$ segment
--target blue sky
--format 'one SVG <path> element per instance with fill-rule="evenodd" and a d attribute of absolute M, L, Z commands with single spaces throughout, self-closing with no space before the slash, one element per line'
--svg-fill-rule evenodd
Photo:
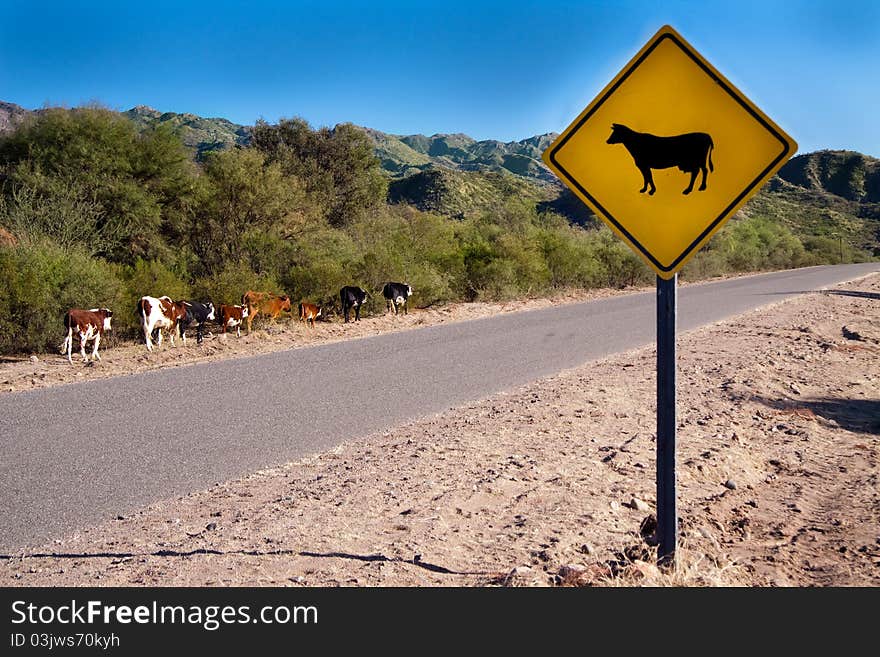
<path fill-rule="evenodd" d="M 479 139 L 516 140 L 564 128 L 662 24 L 671 24 L 713 64 L 799 142 L 801 153 L 824 148 L 847 148 L 880 157 L 880 3 L 874 0 L 691 2 L 632 1 L 610 2 L 447 0 L 443 3 L 414 0 L 246 2 L 137 2 L 0 0 L 0 99 L 34 109 L 45 104 L 74 106 L 95 100 L 120 111 L 141 103 L 163 110 L 224 117 L 241 124 L 300 115 L 316 126 L 348 121 L 398 134 L 462 132 Z"/>

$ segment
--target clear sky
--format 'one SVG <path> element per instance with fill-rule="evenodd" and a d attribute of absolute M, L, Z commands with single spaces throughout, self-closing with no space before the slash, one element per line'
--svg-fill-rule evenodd
<path fill-rule="evenodd" d="M 224 117 L 241 124 L 301 115 L 316 127 L 346 121 L 397 134 L 462 132 L 478 139 L 518 140 L 540 133 L 563 130 L 662 24 L 670 24 L 799 143 L 801 153 L 823 148 L 852 149 L 880 157 L 880 0 L 858 0 L 683 2 L 641 1 L 480 0 L 432 2 L 410 0 L 231 2 L 56 0 L 0 0 L 0 99 L 33 109 L 47 104 L 73 106 L 95 100 L 120 111 L 142 103 L 162 110 Z"/>

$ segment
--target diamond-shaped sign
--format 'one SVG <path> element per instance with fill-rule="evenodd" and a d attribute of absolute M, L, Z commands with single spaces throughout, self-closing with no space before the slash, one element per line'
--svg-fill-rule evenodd
<path fill-rule="evenodd" d="M 663 27 L 542 155 L 545 163 L 664 279 L 670 279 L 708 240 L 796 151 L 797 144 L 709 63 L 670 26 Z"/>

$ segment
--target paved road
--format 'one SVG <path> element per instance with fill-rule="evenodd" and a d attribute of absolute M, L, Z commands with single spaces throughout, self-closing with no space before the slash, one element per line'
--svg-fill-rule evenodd
<path fill-rule="evenodd" d="M 656 339 L 653 292 L 513 314 L 242 359 L 230 360 L 0 396 L 0 551 L 13 551 L 136 509 L 154 501 L 194 491 L 267 466 L 283 463 L 421 416 L 440 411 L 620 351 L 651 343 Z M 679 330 L 686 330 L 802 293 L 880 270 L 875 264 L 817 267 L 681 288 L 679 295 Z"/>

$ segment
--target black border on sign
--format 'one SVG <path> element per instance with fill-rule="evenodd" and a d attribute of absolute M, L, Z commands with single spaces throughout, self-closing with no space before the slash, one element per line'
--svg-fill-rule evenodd
<path fill-rule="evenodd" d="M 680 262 L 688 256 L 706 236 L 712 232 L 727 216 L 775 166 L 789 155 L 790 145 L 771 124 L 770 124 L 721 78 L 701 61 L 684 43 L 673 34 L 666 33 L 661 36 L 632 64 L 620 78 L 595 104 L 550 152 L 549 158 L 567 180 L 595 205 L 616 228 L 648 259 L 660 270 L 667 273 L 675 270 Z M 665 39 L 669 39 L 676 45 L 771 134 L 783 144 L 783 150 L 707 227 L 669 266 L 664 266 L 635 239 L 624 226 L 619 223 L 598 200 L 589 193 L 561 164 L 556 158 L 556 154 L 568 141 L 653 51 Z"/>

